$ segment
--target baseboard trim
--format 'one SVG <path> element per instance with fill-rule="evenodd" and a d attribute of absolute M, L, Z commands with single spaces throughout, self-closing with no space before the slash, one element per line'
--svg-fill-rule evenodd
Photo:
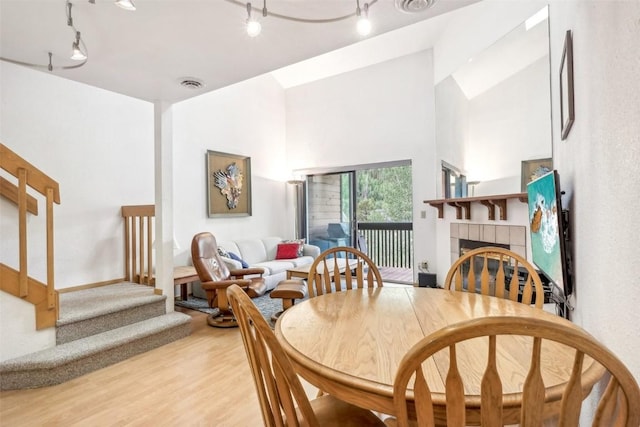
<path fill-rule="evenodd" d="M 82 290 L 95 288 L 99 287 L 104 286 L 120 283 L 125 281 L 124 278 L 120 278 L 111 280 L 108 281 L 98 282 L 82 285 L 59 289 L 55 289 L 59 293 L 64 293 Z"/>

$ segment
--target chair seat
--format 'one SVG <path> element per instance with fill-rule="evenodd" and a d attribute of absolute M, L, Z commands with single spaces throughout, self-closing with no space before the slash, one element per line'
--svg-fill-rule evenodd
<path fill-rule="evenodd" d="M 379 426 L 385 426 L 384 422 L 370 411 L 350 404 L 336 398 L 330 395 L 324 395 L 310 401 L 311 406 L 320 424 L 325 426 L 358 427 Z M 299 413 L 298 415 L 299 421 L 302 422 Z"/>
<path fill-rule="evenodd" d="M 296 299 L 301 299 L 307 297 L 307 288 L 303 280 L 297 279 L 295 280 L 286 280 L 280 281 L 274 289 L 270 294 L 271 298 Z"/>

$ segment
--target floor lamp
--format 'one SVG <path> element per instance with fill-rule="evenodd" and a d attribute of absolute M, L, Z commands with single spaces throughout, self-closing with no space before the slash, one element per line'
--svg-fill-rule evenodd
<path fill-rule="evenodd" d="M 299 240 L 300 236 L 300 213 L 301 211 L 299 206 L 301 198 L 300 195 L 301 188 L 305 181 L 300 179 L 295 179 L 287 181 L 287 183 L 294 186 L 295 193 L 294 216 L 295 214 L 294 231 L 294 238 Z"/>

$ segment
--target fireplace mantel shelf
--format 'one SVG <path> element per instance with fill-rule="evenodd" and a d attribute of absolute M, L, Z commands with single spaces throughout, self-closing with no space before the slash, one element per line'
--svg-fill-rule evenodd
<path fill-rule="evenodd" d="M 445 204 L 456 208 L 456 219 L 462 219 L 471 220 L 471 203 L 479 203 L 487 207 L 488 211 L 488 220 L 496 220 L 495 209 L 497 205 L 499 212 L 499 216 L 500 220 L 507 220 L 507 201 L 510 199 L 517 199 L 526 204 L 528 199 L 527 193 L 513 193 L 515 194 L 496 195 L 460 198 L 454 198 L 431 200 L 427 200 L 423 201 L 438 210 L 438 218 L 444 218 L 444 206 Z"/>

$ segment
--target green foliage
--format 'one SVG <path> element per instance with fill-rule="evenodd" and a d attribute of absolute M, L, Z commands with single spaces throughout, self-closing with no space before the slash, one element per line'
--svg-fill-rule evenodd
<path fill-rule="evenodd" d="M 388 168 L 357 171 L 357 218 L 358 222 L 412 222 L 412 179 L 410 166 L 400 166 Z"/>

